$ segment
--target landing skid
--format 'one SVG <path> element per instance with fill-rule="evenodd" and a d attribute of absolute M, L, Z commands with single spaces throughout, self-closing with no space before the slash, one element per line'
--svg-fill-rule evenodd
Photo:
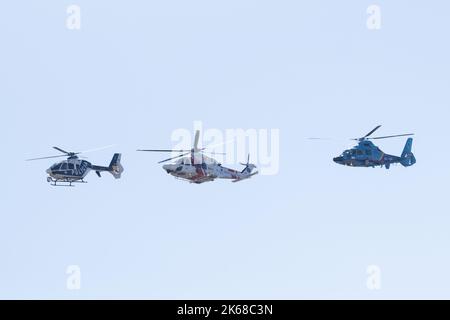
<path fill-rule="evenodd" d="M 76 181 L 68 180 L 58 179 L 54 179 L 50 177 L 47 177 L 47 182 L 49 182 L 52 186 L 67 187 L 76 187 L 72 184 L 77 183 L 87 183 L 86 181 L 82 180 L 74 180 Z"/>

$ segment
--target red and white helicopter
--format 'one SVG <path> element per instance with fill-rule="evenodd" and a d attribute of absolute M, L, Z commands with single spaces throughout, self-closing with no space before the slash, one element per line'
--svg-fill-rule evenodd
<path fill-rule="evenodd" d="M 198 148 L 200 132 L 196 130 L 194 145 L 192 149 L 188 150 L 182 150 L 140 149 L 136 151 L 145 152 L 170 152 L 181 153 L 180 155 L 157 162 L 162 163 L 177 159 L 179 159 L 173 163 L 163 165 L 163 169 L 169 174 L 177 178 L 188 181 L 192 183 L 200 184 L 206 182 L 213 181 L 216 179 L 230 179 L 234 182 L 238 182 L 250 178 L 258 173 L 258 171 L 253 171 L 258 168 L 253 164 L 249 163 L 249 155 L 247 159 L 247 163 L 240 163 L 246 167 L 241 171 L 236 170 L 224 167 L 214 159 L 209 157 L 204 154 L 207 148 Z"/>

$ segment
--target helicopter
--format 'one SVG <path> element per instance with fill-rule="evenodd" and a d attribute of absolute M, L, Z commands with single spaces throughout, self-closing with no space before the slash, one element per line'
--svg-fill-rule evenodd
<path fill-rule="evenodd" d="M 25 161 L 30 161 L 54 158 L 63 157 L 67 157 L 67 160 L 56 163 L 46 170 L 47 175 L 48 173 L 47 181 L 54 186 L 73 186 L 72 183 L 87 183 L 83 180 L 91 170 L 94 170 L 99 177 L 101 177 L 101 172 L 108 172 L 116 179 L 121 178 L 121 175 L 124 170 L 121 164 L 121 153 L 115 153 L 109 166 L 106 167 L 94 165 L 87 161 L 79 159 L 78 154 L 89 152 L 91 151 L 77 152 L 69 152 L 57 147 L 52 147 L 64 155 L 59 155 L 29 159 Z"/>
<path fill-rule="evenodd" d="M 399 163 L 405 167 L 413 166 L 416 162 L 416 159 L 412 151 L 413 138 L 408 138 L 407 140 L 401 156 L 397 156 L 386 154 L 375 145 L 370 140 L 384 139 L 397 137 L 410 136 L 415 134 L 405 134 L 377 137 L 370 137 L 373 133 L 379 129 L 382 125 L 379 125 L 362 138 L 351 139 L 359 142 L 358 144 L 352 148 L 344 151 L 340 156 L 333 158 L 333 161 L 338 164 L 354 167 L 373 167 L 378 166 L 390 169 L 391 164 Z"/>
<path fill-rule="evenodd" d="M 136 150 L 142 152 L 170 152 L 181 153 L 180 155 L 157 162 L 161 164 L 175 159 L 179 159 L 176 162 L 163 165 L 163 169 L 169 174 L 179 179 L 187 181 L 191 183 L 200 184 L 206 182 L 214 181 L 216 179 L 230 179 L 234 182 L 238 182 L 250 178 L 258 173 L 258 171 L 253 171 L 258 168 L 255 165 L 250 163 L 250 155 L 248 155 L 246 163 L 239 163 L 244 166 L 244 170 L 240 171 L 224 167 L 214 159 L 205 155 L 205 150 L 208 148 L 198 148 L 200 133 L 201 132 L 197 130 L 195 134 L 194 146 L 189 150 L 168 150 L 142 149 Z"/>

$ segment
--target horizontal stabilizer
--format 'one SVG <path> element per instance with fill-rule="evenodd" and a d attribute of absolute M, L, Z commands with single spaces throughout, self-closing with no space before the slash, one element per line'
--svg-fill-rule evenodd
<path fill-rule="evenodd" d="M 245 177 L 233 180 L 232 181 L 233 183 L 242 181 L 248 179 L 257 174 L 258 174 L 258 171 L 255 172 L 246 176 Z"/>

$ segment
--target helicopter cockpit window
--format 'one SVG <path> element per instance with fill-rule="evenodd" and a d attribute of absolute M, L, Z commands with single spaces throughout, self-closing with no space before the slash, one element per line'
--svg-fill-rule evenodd
<path fill-rule="evenodd" d="M 356 150 L 351 150 L 351 154 L 352 156 L 356 155 Z"/>
<path fill-rule="evenodd" d="M 73 163 L 69 163 L 68 165 L 68 169 L 73 170 L 74 168 L 74 164 Z"/>
<path fill-rule="evenodd" d="M 61 164 L 57 163 L 58 164 L 54 164 L 51 168 L 51 170 L 58 170 L 60 168 Z"/>
<path fill-rule="evenodd" d="M 357 155 L 363 155 L 363 151 L 361 150 L 357 150 Z"/>
<path fill-rule="evenodd" d="M 61 167 L 61 170 L 67 170 L 67 163 L 63 163 Z"/>
<path fill-rule="evenodd" d="M 368 156 L 372 155 L 372 150 L 367 150 L 365 151 L 366 155 L 370 155 Z"/>

